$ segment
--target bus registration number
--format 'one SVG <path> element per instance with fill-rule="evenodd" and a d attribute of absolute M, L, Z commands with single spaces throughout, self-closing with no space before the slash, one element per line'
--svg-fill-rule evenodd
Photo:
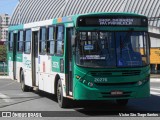
<path fill-rule="evenodd" d="M 96 83 L 104 83 L 108 82 L 108 79 L 106 78 L 95 78 L 94 81 Z"/>
<path fill-rule="evenodd" d="M 111 95 L 122 95 L 124 93 L 121 91 L 111 91 Z"/>

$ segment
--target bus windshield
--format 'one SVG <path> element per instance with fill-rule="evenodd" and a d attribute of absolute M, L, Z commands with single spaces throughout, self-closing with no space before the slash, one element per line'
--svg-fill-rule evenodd
<path fill-rule="evenodd" d="M 79 32 L 78 35 L 77 43 L 76 48 L 76 61 L 77 65 L 83 66 L 86 67 L 98 67 L 102 68 L 109 67 L 138 67 L 145 66 L 149 64 L 149 42 L 148 33 L 146 32 L 135 32 L 131 31 L 125 32 L 107 32 L 103 31 L 95 32 L 90 31 L 86 32 Z"/>

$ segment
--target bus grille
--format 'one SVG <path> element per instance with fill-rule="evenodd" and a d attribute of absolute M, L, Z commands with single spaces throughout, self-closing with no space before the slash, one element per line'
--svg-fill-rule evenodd
<path fill-rule="evenodd" d="M 93 77 L 97 77 L 102 76 L 102 77 L 105 76 L 131 76 L 140 75 L 141 70 L 123 70 L 121 71 L 91 71 L 90 73 Z"/>
<path fill-rule="evenodd" d="M 114 87 L 118 86 L 122 86 L 125 85 L 123 86 L 130 85 L 134 85 L 138 83 L 136 82 L 123 82 L 125 83 L 121 82 L 123 83 L 95 83 L 96 85 L 101 86 L 114 86 Z"/>

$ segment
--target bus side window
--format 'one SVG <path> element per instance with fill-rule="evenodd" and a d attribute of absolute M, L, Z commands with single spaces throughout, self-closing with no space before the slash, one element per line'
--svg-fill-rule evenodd
<path fill-rule="evenodd" d="M 55 35 L 55 30 L 53 26 L 52 26 L 48 28 L 48 33 L 47 46 L 47 53 L 50 54 L 54 54 L 55 53 L 54 49 L 55 51 L 55 37 L 54 33 Z"/>
<path fill-rule="evenodd" d="M 56 39 L 57 37 L 56 42 L 56 54 L 59 55 L 63 55 L 64 51 L 64 27 L 62 26 L 58 26 L 57 28 L 57 32 L 56 35 L 57 33 L 56 37 L 57 35 Z"/>
<path fill-rule="evenodd" d="M 45 54 L 46 52 L 46 28 L 44 27 L 43 26 L 40 30 L 40 35 L 39 48 L 39 53 L 41 54 Z"/>
<path fill-rule="evenodd" d="M 13 49 L 13 32 L 10 32 L 9 35 L 9 40 L 8 47 L 9 51 L 12 51 Z"/>
<path fill-rule="evenodd" d="M 18 44 L 17 51 L 19 52 L 23 52 L 23 45 L 24 35 L 23 31 L 19 31 L 18 36 Z"/>
<path fill-rule="evenodd" d="M 31 30 L 30 29 L 25 31 L 25 35 L 24 48 L 24 52 L 28 54 L 31 52 Z"/>

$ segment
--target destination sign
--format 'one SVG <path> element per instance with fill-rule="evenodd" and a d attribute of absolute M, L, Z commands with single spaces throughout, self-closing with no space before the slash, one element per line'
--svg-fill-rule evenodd
<path fill-rule="evenodd" d="M 83 17 L 85 16 L 81 17 L 78 20 L 78 26 L 84 26 L 82 27 L 87 26 L 147 26 L 148 24 L 147 18 L 133 17 L 128 17 L 114 16 L 110 17 L 112 16 L 106 17 L 107 16 L 103 17 Z"/>

